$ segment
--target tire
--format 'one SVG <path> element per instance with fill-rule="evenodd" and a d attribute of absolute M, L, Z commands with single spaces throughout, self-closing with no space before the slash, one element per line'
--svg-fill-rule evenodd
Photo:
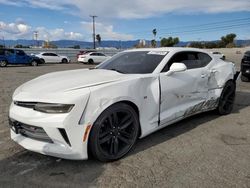
<path fill-rule="evenodd" d="M 241 75 L 241 78 L 242 82 L 249 82 L 249 78 L 243 75 Z"/>
<path fill-rule="evenodd" d="M 226 82 L 219 100 L 219 104 L 217 108 L 217 112 L 221 115 L 226 115 L 231 113 L 232 112 L 235 98 L 236 86 L 234 82 L 230 80 L 231 81 Z"/>
<path fill-rule="evenodd" d="M 134 109 L 130 106 L 124 103 L 116 103 L 105 110 L 98 118 L 94 124 L 90 134 L 89 141 L 89 150 L 94 158 L 98 159 L 99 161 L 108 162 L 117 160 L 121 158 L 125 155 L 131 150 L 135 143 L 138 137 L 139 129 L 139 123 L 138 116 Z"/>
<path fill-rule="evenodd" d="M 6 62 L 8 61 L 3 60 L 1 61 L 0 62 L 0 67 L 6 67 L 8 63 Z"/>
<path fill-rule="evenodd" d="M 32 61 L 31 64 L 31 66 L 38 66 L 38 63 L 36 61 Z"/>
<path fill-rule="evenodd" d="M 62 63 L 66 64 L 67 62 L 68 64 L 68 60 L 64 58 L 63 58 L 61 62 Z"/>
<path fill-rule="evenodd" d="M 45 60 L 44 59 L 40 59 L 41 63 L 44 64 L 45 64 Z"/>
<path fill-rule="evenodd" d="M 94 64 L 94 63 L 93 59 L 89 59 L 88 62 L 90 64 Z"/>

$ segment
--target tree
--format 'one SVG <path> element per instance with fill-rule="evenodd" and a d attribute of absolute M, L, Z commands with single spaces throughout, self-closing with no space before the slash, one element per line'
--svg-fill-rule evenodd
<path fill-rule="evenodd" d="M 100 47 L 101 42 L 101 38 L 100 34 L 97 34 L 96 37 L 96 39 Z"/>
<path fill-rule="evenodd" d="M 152 30 L 153 36 L 154 36 L 154 40 L 155 40 L 157 33 L 157 32 L 156 28 Z"/>
<path fill-rule="evenodd" d="M 157 45 L 157 44 L 156 40 L 152 39 L 154 40 L 151 40 L 151 45 L 154 49 Z"/>
<path fill-rule="evenodd" d="M 29 48 L 29 46 L 25 46 L 20 44 L 16 44 L 18 45 L 14 46 L 14 48 Z"/>
<path fill-rule="evenodd" d="M 161 47 L 172 47 L 177 44 L 179 43 L 179 38 L 178 37 L 174 38 L 170 37 L 168 38 L 162 38 L 160 42 L 161 43 Z"/>
<path fill-rule="evenodd" d="M 222 36 L 221 39 L 221 41 L 223 45 L 223 47 L 234 47 L 235 46 L 234 41 L 237 35 L 233 33 L 229 33 L 231 34 L 227 34 L 226 36 Z"/>

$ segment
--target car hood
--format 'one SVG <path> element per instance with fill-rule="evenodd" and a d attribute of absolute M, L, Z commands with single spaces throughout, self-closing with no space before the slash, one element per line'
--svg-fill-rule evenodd
<path fill-rule="evenodd" d="M 81 89 L 83 88 L 90 87 L 107 83 L 115 82 L 124 79 L 125 79 L 130 76 L 129 75 L 121 74 L 117 72 L 108 70 L 100 69 L 93 69 L 91 70 L 87 69 L 81 69 L 79 70 L 63 71 L 52 73 L 46 74 L 42 76 L 36 78 L 28 82 L 27 82 L 18 88 L 19 91 L 27 92 L 32 93 L 45 93 L 64 92 Z"/>

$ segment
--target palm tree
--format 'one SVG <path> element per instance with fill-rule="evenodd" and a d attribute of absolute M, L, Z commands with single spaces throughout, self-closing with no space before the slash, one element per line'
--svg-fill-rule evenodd
<path fill-rule="evenodd" d="M 154 47 L 156 47 L 156 43 L 157 45 L 156 41 L 156 37 L 157 31 L 155 27 L 152 31 L 152 32 L 154 36 L 154 40 L 151 41 L 151 45 Z M 152 41 L 153 41 L 153 42 L 152 43 Z"/>
<path fill-rule="evenodd" d="M 157 33 L 157 32 L 156 28 L 152 30 L 152 32 L 154 36 L 154 41 Z"/>

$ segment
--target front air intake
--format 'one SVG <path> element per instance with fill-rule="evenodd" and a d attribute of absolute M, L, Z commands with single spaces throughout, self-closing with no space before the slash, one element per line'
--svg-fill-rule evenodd
<path fill-rule="evenodd" d="M 65 129 L 61 128 L 58 128 L 58 129 L 65 141 L 70 147 L 71 145 L 71 144 L 69 140 L 66 132 Z"/>

